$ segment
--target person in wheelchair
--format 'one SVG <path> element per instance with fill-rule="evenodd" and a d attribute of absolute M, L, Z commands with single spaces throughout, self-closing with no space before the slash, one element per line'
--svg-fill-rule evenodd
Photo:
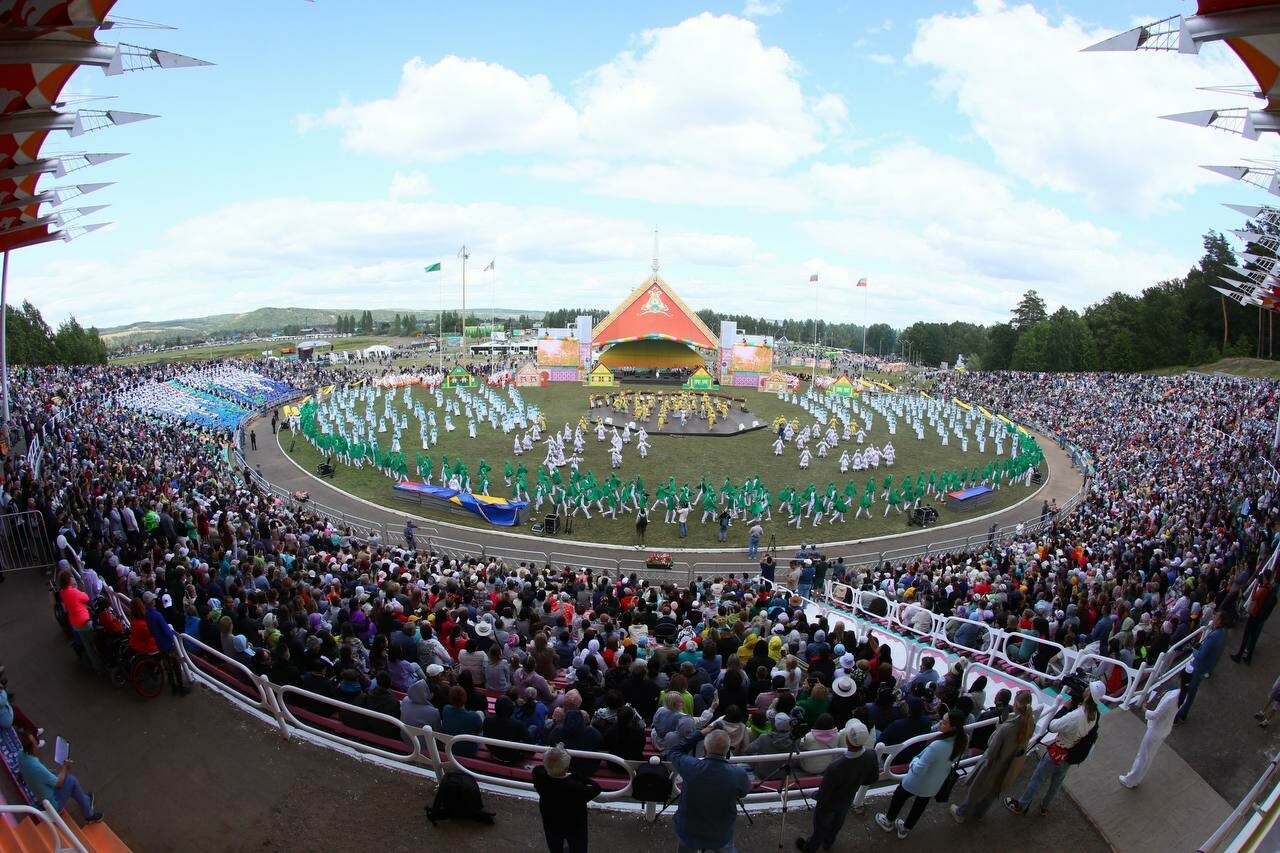
<path fill-rule="evenodd" d="M 936 522 L 938 515 L 937 511 L 932 506 L 924 505 L 914 509 L 910 518 L 910 524 L 924 527 Z"/>

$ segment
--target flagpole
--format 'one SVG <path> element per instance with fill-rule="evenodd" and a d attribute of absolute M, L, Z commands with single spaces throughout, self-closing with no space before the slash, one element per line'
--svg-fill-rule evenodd
<path fill-rule="evenodd" d="M 867 327 L 869 319 L 867 309 L 867 288 L 864 284 L 864 318 L 862 340 L 862 351 L 864 370 L 865 372 L 866 339 Z"/>
<path fill-rule="evenodd" d="M 462 354 L 466 355 L 466 333 L 465 329 L 466 313 L 466 261 L 468 257 L 466 246 L 464 244 L 458 253 L 462 261 L 462 273 L 461 282 L 462 304 L 461 329 L 462 339 Z"/>

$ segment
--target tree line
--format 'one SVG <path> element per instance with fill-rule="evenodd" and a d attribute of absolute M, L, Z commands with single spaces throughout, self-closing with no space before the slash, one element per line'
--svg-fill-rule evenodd
<path fill-rule="evenodd" d="M 6 351 L 9 364 L 31 365 L 72 364 L 105 364 L 107 360 L 107 348 L 96 327 L 83 328 L 73 315 L 62 323 L 55 332 L 48 325 L 37 308 L 25 300 L 19 309 L 8 308 L 5 319 Z"/>

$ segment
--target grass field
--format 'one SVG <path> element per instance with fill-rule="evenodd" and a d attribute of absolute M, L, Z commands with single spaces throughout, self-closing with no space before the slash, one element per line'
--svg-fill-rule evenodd
<path fill-rule="evenodd" d="M 884 418 L 878 417 L 866 443 L 881 446 L 892 440 L 897 452 L 897 464 L 890 469 L 841 475 L 838 468 L 839 448 L 822 460 L 815 455 L 808 471 L 800 471 L 795 450 L 789 446 L 780 459 L 772 453 L 773 434 L 767 429 L 724 437 L 651 435 L 649 458 L 641 460 L 631 444 L 624 449 L 624 465 L 617 475 L 625 480 L 640 474 L 651 495 L 659 482 L 673 475 L 679 485 L 688 482 L 695 492 L 703 474 L 718 488 L 727 475 L 736 483 L 757 475 L 775 493 L 788 483 L 802 489 L 813 481 L 821 492 L 832 481 L 841 489 L 851 476 L 861 490 L 870 474 L 880 483 L 888 472 L 898 480 L 921 472 L 984 465 L 993 458 L 993 444 L 987 444 L 988 455 L 979 455 L 974 444 L 963 454 L 956 442 L 942 448 L 935 434 L 927 431 L 921 441 L 900 422 L 897 436 L 888 435 Z M 438 474 L 443 454 L 453 459 L 460 455 L 473 476 L 482 458 L 493 468 L 490 492 L 496 496 L 511 496 L 501 477 L 505 460 L 522 461 L 530 469 L 529 484 L 532 490 L 538 465 L 547 454 L 541 442 L 518 459 L 512 455 L 512 436 L 479 423 L 476 440 L 469 439 L 465 419 L 458 419 L 454 433 L 446 433 L 439 412 L 440 442 L 428 451 Z M 893 511 L 883 518 L 884 505 L 877 500 L 872 517 L 853 520 L 851 511 L 845 524 L 794 527 L 785 525 L 786 516 L 775 509 L 773 521 L 765 524 L 765 541 L 774 533 L 779 544 L 847 540 L 907 531 L 906 516 Z M 544 389 L 522 389 L 525 402 L 543 409 L 550 429 L 577 424 L 580 414 L 595 422 L 587 406 L 587 388 L 571 383 L 555 383 Z M 689 537 L 681 541 L 676 526 L 663 524 L 661 510 L 652 513 L 646 543 L 649 550 L 682 547 L 717 547 L 715 523 L 700 524 L 701 508 L 696 506 L 690 516 Z M 397 510 L 410 506 L 393 498 L 390 479 L 369 466 L 359 469 L 340 465 L 334 486 Z M 570 539 L 617 544 L 634 543 L 634 517 L 620 514 L 616 521 L 595 513 L 589 521 L 578 515 Z M 805 411 L 770 394 L 734 389 L 734 396 L 745 397 L 752 417 L 768 424 L 778 415 L 807 419 Z M 593 470 L 601 481 L 610 474 L 609 442 L 598 443 L 593 432 L 587 435 L 582 470 Z M 289 452 L 304 469 L 313 471 L 321 459 L 318 451 L 300 437 Z M 420 452 L 416 421 L 411 415 L 409 429 L 404 432 L 402 449 L 414 480 L 414 454 Z M 991 510 L 1008 506 L 1028 494 L 1023 487 L 1007 487 L 997 492 Z M 746 525 L 737 521 L 730 529 L 729 545 L 746 546 Z M 415 385 L 413 395 L 431 411 L 434 404 L 424 389 Z M 447 520 L 484 528 L 485 522 L 451 514 Z M 940 523 L 960 519 L 942 507 Z M 380 437 L 384 451 L 390 447 L 390 433 Z M 283 433 L 283 447 L 290 448 L 289 433 Z M 363 404 L 357 404 L 357 416 L 363 414 Z M 530 506 L 530 518 L 541 518 Z M 395 408 L 402 407 L 397 391 Z"/>

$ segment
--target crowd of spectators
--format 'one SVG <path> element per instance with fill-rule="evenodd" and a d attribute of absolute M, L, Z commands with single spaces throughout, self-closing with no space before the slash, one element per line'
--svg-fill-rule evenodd
<path fill-rule="evenodd" d="M 757 779 L 777 772 L 787 752 L 842 748 L 839 734 L 853 718 L 890 746 L 927 733 L 951 714 L 953 723 L 1009 714 L 1011 696 L 965 677 L 963 664 L 906 673 L 887 646 L 838 617 L 808 617 L 802 598 L 773 586 L 771 562 L 760 574 L 657 583 L 634 575 L 604 578 L 577 567 L 410 551 L 356 536 L 300 505 L 285 503 L 255 488 L 236 463 L 233 434 L 138 415 L 113 403 L 115 392 L 164 378 L 174 367 L 26 369 L 15 375 L 13 398 L 27 437 L 44 436 L 38 476 L 21 455 L 6 459 L 0 510 L 37 513 L 61 570 L 72 572 L 90 601 L 109 589 L 160 614 L 175 633 L 193 636 L 267 678 L 449 735 L 481 734 L 501 740 L 605 752 L 636 762 L 679 746 L 712 724 L 727 734 L 734 754 L 748 754 Z M 790 563 L 820 591 L 828 578 L 858 593 L 910 602 L 924 625 L 930 613 L 959 616 L 1026 636 L 1011 652 L 1044 672 L 1054 648 L 1036 640 L 1095 648 L 1135 666 L 1206 623 L 1211 612 L 1234 613 L 1243 591 L 1276 545 L 1276 500 L 1270 441 L 1277 391 L 1275 383 L 1215 378 L 965 373 L 942 379 L 937 390 L 1039 427 L 1067 447 L 1087 475 L 1081 505 L 1033 533 L 992 540 L 977 549 L 875 566 L 835 564 L 815 549 Z M 342 370 L 266 361 L 247 367 L 302 388 L 345 381 Z M 316 702 L 309 710 L 378 736 L 399 738 L 399 729 L 363 714 Z M 520 763 L 527 752 L 492 748 L 492 761 Z M 821 773 L 831 755 L 801 761 L 806 773 Z M 979 649 L 981 637 L 959 632 L 954 644 Z M 591 774 L 598 763 L 575 757 L 572 771 Z"/>

